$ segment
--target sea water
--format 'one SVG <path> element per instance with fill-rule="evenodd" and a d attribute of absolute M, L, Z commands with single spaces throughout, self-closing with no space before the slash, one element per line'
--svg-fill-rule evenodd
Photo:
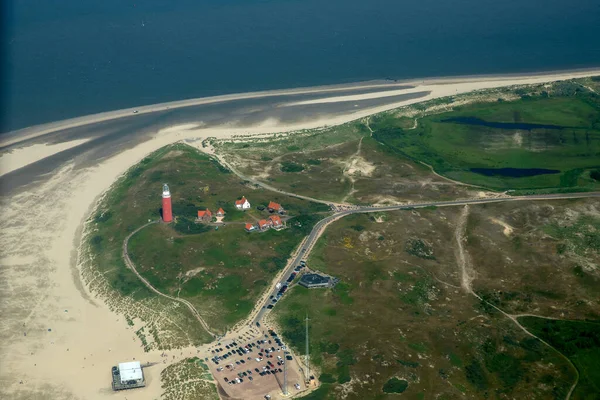
<path fill-rule="evenodd" d="M 20 0 L 3 2 L 1 91 L 2 113 L 0 133 L 42 123 L 93 113 L 175 100 L 228 93 L 352 82 L 376 79 L 531 72 L 600 66 L 600 3 L 596 0 L 461 0 L 453 1 L 431 0 L 147 0 L 60 1 Z"/>

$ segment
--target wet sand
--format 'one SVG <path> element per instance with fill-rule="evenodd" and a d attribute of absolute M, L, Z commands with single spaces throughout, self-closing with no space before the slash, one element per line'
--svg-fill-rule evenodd
<path fill-rule="evenodd" d="M 160 397 L 160 371 L 164 366 L 160 352 L 144 353 L 140 342 L 122 316 L 114 313 L 87 291 L 80 279 L 78 265 L 78 250 L 83 225 L 98 199 L 121 174 L 149 153 L 167 144 L 182 140 L 199 145 L 202 138 L 285 131 L 339 124 L 392 108 L 425 100 L 479 89 L 527 83 L 538 83 L 600 73 L 595 71 L 536 76 L 441 80 L 420 82 L 367 85 L 299 91 L 270 92 L 266 95 L 242 95 L 225 99 L 202 99 L 176 105 L 149 106 L 135 114 L 128 110 L 37 127 L 3 138 L 0 165 L 11 165 L 0 178 L 2 217 L 1 227 L 0 311 L 3 317 L 0 327 L 0 397 L 15 399 L 87 399 L 106 398 L 151 399 Z M 110 368 L 116 363 L 133 359 L 160 363 L 145 370 L 149 385 L 145 389 L 114 393 L 110 388 Z M 168 352 L 178 358 L 194 353 L 195 348 Z"/>

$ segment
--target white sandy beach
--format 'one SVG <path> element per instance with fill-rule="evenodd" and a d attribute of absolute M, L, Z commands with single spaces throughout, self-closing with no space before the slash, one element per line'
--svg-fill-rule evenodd
<path fill-rule="evenodd" d="M 424 91 L 431 92 L 425 97 L 368 109 L 359 109 L 352 113 L 285 125 L 274 119 L 252 126 L 225 126 L 210 129 L 194 124 L 173 127 L 156 132 L 152 138 L 101 162 L 97 166 L 77 169 L 68 164 L 57 171 L 47 180 L 21 193 L 2 197 L 3 218 L 0 223 L 1 270 L 0 283 L 2 322 L 0 352 L 0 397 L 14 399 L 105 399 L 158 399 L 161 392 L 159 378 L 160 370 L 164 367 L 159 352 L 144 353 L 141 344 L 123 317 L 112 312 L 100 301 L 94 298 L 81 283 L 76 263 L 82 227 L 97 200 L 121 174 L 152 151 L 171 143 L 186 139 L 199 145 L 202 138 L 211 137 L 225 138 L 233 135 L 288 131 L 335 125 L 400 106 L 480 89 L 554 81 L 600 74 L 600 70 L 529 76 L 435 79 L 397 83 L 377 87 L 412 84 L 414 88 L 393 91 L 394 95 Z M 280 105 L 290 107 L 294 105 L 356 101 L 393 95 L 388 91 L 351 96 L 334 96 L 341 88 L 333 87 L 224 96 L 148 106 L 138 108 L 140 114 L 172 108 L 223 101 L 228 99 L 253 98 L 289 93 L 318 93 L 328 95 L 320 99 Z M 116 393 L 110 389 L 110 368 L 117 363 L 133 359 L 161 363 L 145 371 L 149 384 L 145 389 Z M 85 142 L 81 139 L 48 146 L 42 144 L 20 148 L 0 157 L 1 175 Z M 133 108 L 78 118 L 23 130 L 22 134 L 41 138 L 45 134 L 69 127 L 74 127 L 131 115 Z M 194 348 L 168 352 L 178 359 L 196 352 Z M 4 147 L 21 139 L 14 137 L 0 144 Z"/>

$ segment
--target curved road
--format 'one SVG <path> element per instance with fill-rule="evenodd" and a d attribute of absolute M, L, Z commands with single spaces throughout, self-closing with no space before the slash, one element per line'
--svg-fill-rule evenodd
<path fill-rule="evenodd" d="M 588 193 L 554 194 L 476 199 L 441 201 L 377 207 L 369 206 L 357 206 L 337 212 L 317 222 L 309 234 L 301 243 L 301 247 L 286 268 L 275 277 L 269 290 L 263 295 L 246 321 L 239 324 L 238 330 L 247 325 L 253 326 L 261 321 L 272 310 L 267 308 L 271 295 L 276 295 L 278 291 L 275 285 L 279 282 L 285 282 L 290 276 L 294 269 L 302 260 L 306 260 L 318 238 L 325 228 L 332 222 L 351 214 L 408 210 L 417 208 L 457 206 L 476 204 L 483 204 L 500 202 L 517 201 L 554 200 L 600 197 L 600 192 L 586 192 Z M 150 225 L 161 222 L 157 220 L 148 223 L 138 228 L 127 236 L 123 243 L 123 258 L 126 264 L 149 289 L 162 297 L 184 304 L 192 313 L 206 331 L 215 338 L 219 336 L 211 332 L 210 328 L 193 305 L 187 300 L 170 296 L 159 291 L 155 288 L 143 277 L 138 272 L 128 253 L 128 242 L 133 235 Z M 305 198 L 297 195 L 295 197 Z M 278 190 L 274 191 L 285 193 Z M 323 200 L 318 202 L 325 203 Z M 310 198 L 306 200 L 315 200 Z"/>
<path fill-rule="evenodd" d="M 259 310 L 255 317 L 246 322 L 252 326 L 261 321 L 270 310 L 266 308 L 270 299 L 270 295 L 276 295 L 279 290 L 275 288 L 276 282 L 283 282 L 287 280 L 295 267 L 303 260 L 307 259 L 313 246 L 323 230 L 328 225 L 338 219 L 351 214 L 405 210 L 418 208 L 433 207 L 458 206 L 474 204 L 481 204 L 512 201 L 521 201 L 552 200 L 600 197 L 600 192 L 589 192 L 585 193 L 556 194 L 521 196 L 480 199 L 476 199 L 441 201 L 390 206 L 374 207 L 358 207 L 351 209 L 338 212 L 319 221 L 314 227 L 303 243 L 302 248 L 293 260 L 288 265 L 281 275 L 279 274 L 267 295 L 263 296 L 257 307 Z"/>

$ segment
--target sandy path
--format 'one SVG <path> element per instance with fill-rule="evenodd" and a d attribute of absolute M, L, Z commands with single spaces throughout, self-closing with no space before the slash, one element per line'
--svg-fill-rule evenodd
<path fill-rule="evenodd" d="M 137 270 L 132 260 L 130 259 L 128 251 L 128 243 L 131 237 L 148 226 L 160 222 L 160 220 L 156 220 L 148 223 L 138 228 L 126 237 L 123 243 L 123 250 L 122 255 L 126 265 L 129 267 L 145 286 L 158 295 L 173 301 L 181 303 L 187 307 L 205 330 L 214 338 L 218 337 L 210 329 L 208 325 L 193 305 L 189 301 L 177 297 L 173 297 L 163 293 L 158 290 L 148 282 L 148 280 L 141 276 Z"/>
<path fill-rule="evenodd" d="M 456 249 L 457 253 L 457 261 L 461 274 L 461 287 L 468 293 L 476 295 L 475 294 L 472 289 L 472 278 L 469 269 L 469 261 L 463 244 L 466 239 L 465 237 L 466 231 L 466 226 L 468 219 L 469 211 L 469 207 L 467 204 L 460 215 L 455 231 L 455 238 L 457 245 Z"/>

